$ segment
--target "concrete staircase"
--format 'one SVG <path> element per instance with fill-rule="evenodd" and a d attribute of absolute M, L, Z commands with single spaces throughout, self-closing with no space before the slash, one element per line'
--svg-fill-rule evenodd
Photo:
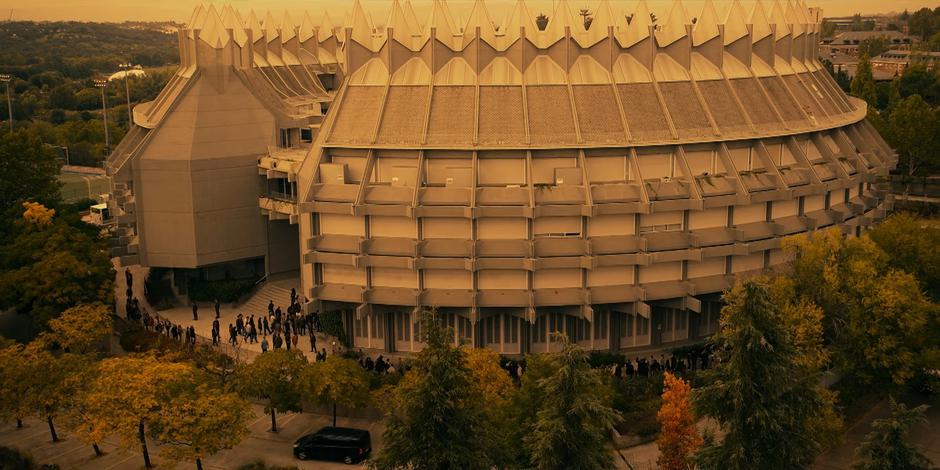
<path fill-rule="evenodd" d="M 280 307 L 282 312 L 286 313 L 287 308 L 290 304 L 290 290 L 267 282 L 258 288 L 252 296 L 245 302 L 235 307 L 240 313 L 247 315 L 253 314 L 258 315 L 266 315 L 268 311 L 268 303 L 273 300 L 275 307 Z"/>

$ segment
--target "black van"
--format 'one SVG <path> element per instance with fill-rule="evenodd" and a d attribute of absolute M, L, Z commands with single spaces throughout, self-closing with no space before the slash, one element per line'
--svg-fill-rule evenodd
<path fill-rule="evenodd" d="M 359 429 L 335 427 L 325 427 L 316 432 L 300 437 L 295 443 L 293 447 L 294 456 L 301 460 L 311 459 L 341 461 L 347 464 L 358 463 L 368 458 L 371 452 L 371 437 L 368 431 Z"/>

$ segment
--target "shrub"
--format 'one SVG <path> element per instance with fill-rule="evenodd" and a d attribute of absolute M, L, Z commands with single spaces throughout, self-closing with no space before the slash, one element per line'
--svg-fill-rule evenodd
<path fill-rule="evenodd" d="M 319 316 L 323 330 L 327 335 L 335 337 L 343 346 L 349 348 L 351 344 L 345 330 L 342 320 L 341 312 L 333 311 L 331 312 L 323 312 L 319 314 Z"/>
<path fill-rule="evenodd" d="M 172 289 L 171 282 L 168 276 L 169 270 L 165 268 L 154 267 L 149 270 L 147 277 L 144 281 L 145 289 L 145 297 L 150 305 L 159 310 L 163 310 L 174 307 L 176 303 L 175 295 Z"/>
<path fill-rule="evenodd" d="M 190 279 L 188 286 L 188 293 L 190 300 L 197 301 L 211 302 L 217 299 L 222 302 L 234 302 L 251 291 L 255 285 L 255 281 L 251 280 L 234 280 L 230 279 L 209 281 L 196 279 Z"/>

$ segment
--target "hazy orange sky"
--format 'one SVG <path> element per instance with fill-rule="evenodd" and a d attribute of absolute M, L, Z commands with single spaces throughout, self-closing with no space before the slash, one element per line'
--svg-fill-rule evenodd
<path fill-rule="evenodd" d="M 152 1 L 130 0 L 0 0 L 0 20 L 6 20 L 12 11 L 14 19 L 104 21 L 143 20 L 165 20 L 186 21 L 198 0 L 158 0 Z M 924 7 L 936 8 L 940 5 L 940 1 L 906 0 L 808 0 L 810 6 L 823 7 L 826 16 L 839 16 L 852 14 L 856 12 L 873 13 L 918 9 Z M 326 6 L 338 22 L 352 3 L 350 0 L 232 0 L 227 2 L 244 11 L 251 9 L 258 11 L 273 10 L 279 12 L 286 10 L 293 14 L 308 10 L 314 18 L 318 18 Z M 390 0 L 361 0 L 365 8 L 370 12 L 377 23 L 383 22 Z M 488 0 L 487 4 L 494 19 L 502 19 L 511 9 L 514 0 Z M 447 0 L 456 17 L 469 11 L 474 0 Z M 552 0 L 527 0 L 530 11 L 552 11 Z M 653 11 L 668 9 L 672 0 L 647 0 Z M 599 0 L 569 0 L 572 8 L 592 8 Z M 423 11 L 429 11 L 430 0 L 413 0 L 419 17 L 424 17 Z M 635 0 L 610 0 L 615 8 L 632 10 Z M 693 14 L 699 10 L 704 0 L 685 0 L 684 5 Z M 719 8 L 731 0 L 713 0 Z M 756 0 L 742 0 L 749 8 Z"/>

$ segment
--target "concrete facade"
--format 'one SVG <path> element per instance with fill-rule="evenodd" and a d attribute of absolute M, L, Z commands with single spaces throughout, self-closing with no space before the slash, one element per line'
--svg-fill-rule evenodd
<path fill-rule="evenodd" d="M 757 3 L 750 12 L 730 1 L 721 15 L 709 1 L 695 20 L 678 1 L 654 24 L 644 1 L 629 16 L 604 1 L 595 10 L 590 28 L 561 0 L 543 31 L 521 1 L 497 30 L 482 0 L 475 4 L 466 25 L 456 25 L 444 2 L 433 2 L 431 17 L 422 27 L 408 3 L 393 2 L 384 27 L 374 27 L 357 1 L 343 28 L 326 25 L 272 28 L 273 21 L 234 23 L 206 42 L 198 28 L 181 33 L 181 41 L 232 59 L 220 75 L 240 77 L 245 58 L 252 58 L 247 77 L 295 58 L 319 83 L 317 117 L 273 112 L 270 120 L 261 112 L 230 120 L 254 122 L 239 149 L 256 152 L 249 138 L 273 147 L 255 154 L 263 188 L 253 207 L 274 222 L 296 224 L 302 291 L 312 311 L 341 311 L 354 347 L 399 352 L 420 350 L 417 309 L 435 306 L 456 337 L 509 355 L 553 350 L 549 332 L 562 331 L 589 349 L 616 350 L 678 344 L 716 331 L 720 294 L 739 275 L 767 270 L 786 262 L 780 240 L 789 235 L 835 226 L 854 237 L 891 208 L 879 179 L 895 164 L 896 156 L 866 120 L 866 104 L 843 93 L 817 60 L 821 12 L 793 2 Z M 140 262 L 156 257 L 160 223 L 145 210 L 138 218 Z M 235 258 L 254 244 L 248 223 L 243 234 L 212 248 Z M 303 57 L 335 57 L 335 63 L 302 64 Z M 193 244 L 195 261 L 212 257 Z M 267 247 L 282 250 L 286 235 Z M 149 183 L 134 175 L 135 188 Z M 151 189 L 139 187 L 145 202 Z M 225 220 L 233 228 L 243 221 Z"/>

